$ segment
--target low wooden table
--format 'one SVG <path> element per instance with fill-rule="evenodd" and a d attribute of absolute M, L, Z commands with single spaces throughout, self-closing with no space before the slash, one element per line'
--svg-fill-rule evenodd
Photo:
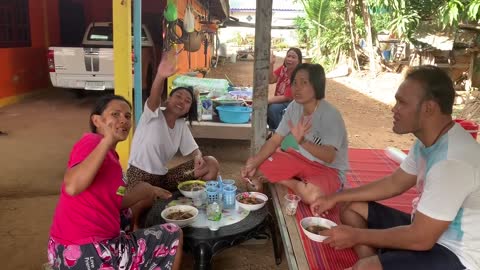
<path fill-rule="evenodd" d="M 285 214 L 285 208 L 286 202 L 283 197 L 288 193 L 287 188 L 281 185 L 268 183 L 268 185 L 271 193 L 273 206 L 274 208 L 284 248 L 288 264 L 290 270 L 299 270 L 310 269 L 301 240 L 301 229 L 298 225 L 295 216 L 289 216 Z"/>

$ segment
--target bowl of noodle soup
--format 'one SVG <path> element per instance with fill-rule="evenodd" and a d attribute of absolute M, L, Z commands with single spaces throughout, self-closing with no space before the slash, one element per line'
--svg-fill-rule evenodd
<path fill-rule="evenodd" d="M 236 195 L 236 201 L 238 205 L 242 208 L 246 210 L 253 211 L 260 209 L 265 205 L 268 200 L 268 198 L 265 194 L 257 192 L 243 192 Z"/>
<path fill-rule="evenodd" d="M 166 208 L 161 212 L 161 216 L 166 222 L 170 223 L 174 223 L 180 227 L 184 227 L 189 225 L 193 223 L 198 215 L 198 209 L 192 206 L 188 205 L 177 205 Z"/>
<path fill-rule="evenodd" d="M 177 186 L 178 190 L 182 193 L 182 195 L 186 197 L 191 198 L 198 192 L 201 193 L 201 192 L 205 192 L 205 182 L 200 180 L 191 180 L 183 182 L 182 182 Z"/>

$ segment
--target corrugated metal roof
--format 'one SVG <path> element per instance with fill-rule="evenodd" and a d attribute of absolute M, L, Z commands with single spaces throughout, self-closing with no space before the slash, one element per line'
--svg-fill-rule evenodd
<path fill-rule="evenodd" d="M 229 1 L 227 0 L 198 0 L 204 7 L 209 9 L 210 16 L 213 17 L 210 19 L 216 19 L 222 21 L 223 21 L 229 17 Z"/>
<path fill-rule="evenodd" d="M 302 4 L 298 2 L 296 2 L 295 4 L 293 0 L 273 0 L 272 5 L 272 10 L 275 11 L 303 11 L 304 9 Z M 230 0 L 229 2 L 231 11 L 248 11 L 255 10 L 256 8 L 256 0 Z"/>

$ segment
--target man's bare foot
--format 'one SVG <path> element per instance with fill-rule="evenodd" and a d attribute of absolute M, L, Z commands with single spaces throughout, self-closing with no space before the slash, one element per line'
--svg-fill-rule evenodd
<path fill-rule="evenodd" d="M 295 191 L 297 195 L 301 197 L 302 201 L 306 204 L 309 205 L 314 202 L 317 198 L 322 196 L 325 195 L 321 188 L 320 187 L 310 183 L 305 183 L 301 181 L 296 181 L 298 182 L 296 185 Z"/>

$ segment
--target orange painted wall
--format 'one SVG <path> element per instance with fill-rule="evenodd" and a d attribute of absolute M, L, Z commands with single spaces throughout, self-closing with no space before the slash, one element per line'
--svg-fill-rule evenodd
<path fill-rule="evenodd" d="M 191 53 L 191 69 L 200 68 L 205 68 L 204 49 L 203 43 L 198 51 Z M 180 72 L 185 72 L 189 71 L 188 60 L 188 55 L 186 51 L 182 51 L 178 57 L 178 66 Z M 177 0 L 178 17 L 183 19 L 184 17 L 186 6 L 187 1 Z M 195 1 L 193 6 L 196 10 L 202 14 L 206 13 L 202 6 Z M 210 50 L 208 50 L 207 55 L 207 64 L 206 68 L 210 68 Z M 195 28 L 198 32 L 201 28 L 201 26 L 198 19 L 196 17 L 196 24 Z M 180 49 L 183 45 L 179 45 Z"/>
<path fill-rule="evenodd" d="M 29 2 L 31 41 L 31 47 L 17 48 L 0 48 L 0 58 L 2 61 L 0 64 L 0 99 L 4 98 L 28 93 L 41 88 L 47 87 L 49 83 L 48 73 L 46 61 L 46 56 L 47 48 L 51 41 L 54 42 L 59 42 L 58 15 L 58 0 L 30 0 Z M 43 18 L 47 15 L 48 21 Z M 48 34 L 44 31 L 49 28 Z"/>

